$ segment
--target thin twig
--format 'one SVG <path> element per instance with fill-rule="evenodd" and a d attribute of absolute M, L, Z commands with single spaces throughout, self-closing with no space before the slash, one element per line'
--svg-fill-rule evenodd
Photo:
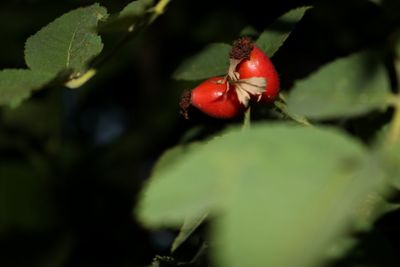
<path fill-rule="evenodd" d="M 400 106 L 395 109 L 395 113 L 391 124 L 389 135 L 389 142 L 392 143 L 396 143 L 399 138 L 400 134 Z"/>
<path fill-rule="evenodd" d="M 201 257 L 204 255 L 208 247 L 208 246 L 204 241 L 201 246 L 195 255 L 190 262 L 192 264 L 196 263 L 199 259 Z"/>
<path fill-rule="evenodd" d="M 154 6 L 153 10 L 153 14 L 150 20 L 150 23 L 152 23 L 156 18 L 164 13 L 167 6 L 170 2 L 172 0 L 161 0 Z"/>
<path fill-rule="evenodd" d="M 388 142 L 391 144 L 396 143 L 400 138 L 400 95 L 399 88 L 394 88 L 396 92 L 396 93 L 390 101 L 392 105 L 394 108 L 394 114 L 391 121 L 388 137 Z M 395 77 L 396 81 L 396 87 L 398 87 L 400 80 L 400 58 L 398 58 L 393 61 L 396 75 Z"/>
<path fill-rule="evenodd" d="M 305 126 L 312 126 L 312 124 L 303 116 L 292 114 L 289 111 L 288 113 L 287 107 L 285 103 L 278 100 L 274 102 L 275 107 L 284 115 L 289 118 Z"/>
<path fill-rule="evenodd" d="M 251 106 L 249 106 L 246 111 L 245 110 L 243 122 L 242 129 L 249 129 L 251 125 Z"/>

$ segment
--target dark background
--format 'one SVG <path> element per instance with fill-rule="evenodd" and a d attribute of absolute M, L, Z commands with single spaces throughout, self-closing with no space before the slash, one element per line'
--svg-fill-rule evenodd
<path fill-rule="evenodd" d="M 166 13 L 142 34 L 119 50 L 103 67 L 94 78 L 78 90 L 55 87 L 40 91 L 16 109 L 2 108 L 0 112 L 0 266 L 83 266 L 148 266 L 155 254 L 168 255 L 169 246 L 175 234 L 175 230 L 148 231 L 134 221 L 133 210 L 138 191 L 149 174 L 155 161 L 164 150 L 180 142 L 202 138 L 232 122 L 215 121 L 193 111 L 191 120 L 185 121 L 179 114 L 179 98 L 183 89 L 195 87 L 195 83 L 173 81 L 171 77 L 173 72 L 182 61 L 212 42 L 232 42 L 247 25 L 260 33 L 280 15 L 292 8 L 307 4 L 315 4 L 315 8 L 307 13 L 280 51 L 272 59 L 280 75 L 283 91 L 288 90 L 296 79 L 304 77 L 323 64 L 335 58 L 366 48 L 381 48 L 387 46 L 391 35 L 399 26 L 400 7 L 397 0 L 382 1 L 382 8 L 366 0 L 321 1 L 291 0 L 261 1 L 237 0 L 203 1 L 172 0 Z M 75 8 L 93 3 L 93 1 L 65 0 L 16 0 L 0 2 L 0 68 L 24 68 L 23 50 L 25 39 L 59 16 Z M 399 216 L 395 212 L 380 220 L 372 233 L 360 236 L 361 242 L 348 257 L 336 265 L 355 266 L 354 262 L 371 266 L 397 266 L 394 255 L 399 251 Z M 349 126 L 352 132 L 368 140 L 366 122 L 378 124 L 385 120 L 380 115 L 370 114 Z M 193 256 L 200 241 L 194 238 L 174 256 L 186 261 Z M 118 33 L 103 34 L 104 52 L 110 51 L 122 36 Z M 100 1 L 112 14 L 120 10 L 130 1 L 110 0 Z M 273 115 L 261 113 L 257 119 L 273 119 Z"/>

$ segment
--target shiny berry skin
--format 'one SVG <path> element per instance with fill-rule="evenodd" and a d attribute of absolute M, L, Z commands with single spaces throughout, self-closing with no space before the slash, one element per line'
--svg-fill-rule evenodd
<path fill-rule="evenodd" d="M 210 116 L 215 118 L 226 119 L 231 119 L 236 117 L 240 115 L 245 111 L 245 107 L 241 104 L 239 102 L 236 92 L 232 86 L 229 90 L 227 90 L 228 82 L 222 77 L 214 77 L 210 78 L 199 85 L 194 89 L 191 94 L 191 104 L 206 114 Z"/>
<path fill-rule="evenodd" d="M 250 58 L 242 61 L 236 68 L 236 70 L 239 74 L 241 79 L 245 79 L 255 77 L 264 77 L 267 81 L 266 90 L 261 97 L 260 102 L 273 102 L 279 94 L 280 83 L 278 74 L 274 66 L 270 60 L 259 48 L 254 45 L 253 49 L 250 53 Z"/>

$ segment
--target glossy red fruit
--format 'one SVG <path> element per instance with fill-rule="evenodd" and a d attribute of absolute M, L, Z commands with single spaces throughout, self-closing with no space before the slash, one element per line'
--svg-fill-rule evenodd
<path fill-rule="evenodd" d="M 241 104 L 239 102 L 236 92 L 232 86 L 229 90 L 227 90 L 228 82 L 222 77 L 214 77 L 210 78 L 199 85 L 192 91 L 191 96 L 191 104 L 203 112 L 212 117 L 217 118 L 226 119 L 230 119 L 236 117 L 241 114 L 245 111 L 245 107 Z"/>
<path fill-rule="evenodd" d="M 270 60 L 258 47 L 254 46 L 250 54 L 250 58 L 242 61 L 236 68 L 236 70 L 239 74 L 241 79 L 245 79 L 255 77 L 264 77 L 267 81 L 266 90 L 263 94 L 260 100 L 262 102 L 273 102 L 279 94 L 280 83 L 278 74 L 274 66 Z"/>

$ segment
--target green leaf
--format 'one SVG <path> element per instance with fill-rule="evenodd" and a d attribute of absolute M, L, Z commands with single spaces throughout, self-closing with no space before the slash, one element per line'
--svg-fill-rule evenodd
<path fill-rule="evenodd" d="M 211 235 L 217 247 L 213 257 L 220 266 L 297 266 L 301 267 L 312 266 L 324 259 L 329 247 L 335 242 L 337 237 L 345 232 L 354 220 L 357 208 L 371 193 L 375 193 L 382 186 L 382 176 L 380 170 L 374 163 L 364 156 L 369 154 L 362 145 L 342 133 L 329 128 L 301 127 L 285 124 L 267 124 L 254 126 L 247 130 L 233 130 L 188 153 L 184 159 L 149 182 L 143 191 L 137 211 L 138 218 L 148 226 L 156 227 L 167 226 L 179 226 L 186 217 L 194 217 L 208 211 L 216 218 Z"/>
<path fill-rule="evenodd" d="M 365 52 L 352 55 L 348 57 L 337 60 L 325 66 L 310 76 L 297 82 L 289 95 L 287 100 L 289 111 L 313 119 L 332 119 L 340 117 L 350 117 L 362 115 L 372 110 L 388 106 L 388 98 L 390 90 L 390 84 L 383 64 L 378 57 L 370 53 Z"/>
<path fill-rule="evenodd" d="M 181 160 L 185 158 L 185 156 L 194 150 L 201 148 L 201 143 L 192 143 L 187 145 L 180 145 L 172 148 L 166 151 L 158 160 L 154 166 L 152 170 L 152 174 L 151 179 L 153 181 L 157 181 L 159 176 L 162 176 L 163 174 L 175 169 L 175 166 L 180 163 Z M 188 218 L 196 218 L 198 217 L 197 213 L 193 213 L 193 216 L 189 216 L 181 220 L 178 224 L 178 226 L 182 226 L 184 222 Z"/>
<path fill-rule="evenodd" d="M 48 194 L 49 190 L 47 181 L 38 175 L 35 170 L 31 166 L 3 160 L 0 164 L 0 194 L 1 198 L 0 205 L 0 236 L 11 229 L 28 230 L 28 231 L 37 230 L 44 230 L 55 223 L 54 213 L 51 198 Z"/>
<path fill-rule="evenodd" d="M 16 108 L 8 108 L 2 110 L 2 122 L 4 126 L 14 129 L 22 129 L 25 133 L 29 133 L 33 137 L 39 137 L 49 139 L 49 136 L 56 135 L 62 126 L 62 120 L 60 120 L 60 111 L 53 106 L 56 106 L 62 109 L 61 105 L 57 106 L 59 104 L 53 97 L 49 98 L 33 99 L 24 103 Z M 42 118 L 40 119 L 31 119 L 33 118 Z"/>
<path fill-rule="evenodd" d="M 380 6 L 381 5 L 382 5 L 383 0 L 368 0 L 371 2 L 375 4 Z"/>
<path fill-rule="evenodd" d="M 392 37 L 391 43 L 393 47 L 394 54 L 396 58 L 395 65 L 396 69 L 399 67 L 400 63 L 400 29 L 399 29 L 393 34 L 392 35 L 391 39 Z"/>
<path fill-rule="evenodd" d="M 380 193 L 373 193 L 369 194 L 367 198 L 362 201 L 355 214 L 356 218 L 355 225 L 355 229 L 359 232 L 364 232 L 371 231 L 374 226 L 375 219 L 389 212 L 399 208 L 400 204 L 391 203 L 386 200 L 385 197 L 390 194 L 392 190 L 388 186 Z"/>
<path fill-rule="evenodd" d="M 265 133 L 263 137 L 271 143 L 280 139 L 280 146 L 273 149 L 272 145 L 264 146 L 262 138 L 258 139 L 261 149 L 266 151 L 256 155 L 264 160 L 265 175 L 258 175 L 262 171 L 246 161 L 247 175 L 243 177 L 228 209 L 217 221 L 212 235 L 215 243 L 219 245 L 221 250 L 213 254 L 220 266 L 297 266 L 302 267 L 317 266 L 323 261 L 328 250 L 347 230 L 350 222 L 357 218 L 359 205 L 381 186 L 381 173 L 378 167 L 368 160 L 364 162 L 363 155 L 367 152 L 352 140 L 338 133 L 322 130 L 305 128 L 294 130 L 276 129 L 273 135 Z M 249 155 L 250 151 L 242 150 L 243 154 Z"/>
<path fill-rule="evenodd" d="M 192 218 L 188 218 L 184 219 L 183 225 L 181 227 L 177 237 L 174 240 L 171 247 L 171 252 L 173 252 L 183 244 L 198 227 L 204 222 L 207 217 L 207 213 L 205 213 L 196 216 Z"/>
<path fill-rule="evenodd" d="M 194 149 L 196 149 L 199 145 L 200 147 L 200 143 L 190 143 L 192 144 L 183 145 L 179 145 L 169 149 L 163 153 L 159 159 L 157 161 L 152 170 L 152 176 L 156 176 L 159 175 L 166 170 L 173 167 L 181 159 L 189 152 Z"/>
<path fill-rule="evenodd" d="M 300 116 L 296 114 L 292 114 L 292 113 L 288 111 L 287 105 L 282 101 L 278 100 L 274 102 L 275 107 L 280 111 L 282 115 L 295 121 L 303 125 L 307 126 L 311 126 L 311 125 L 307 119 L 303 116 Z M 280 97 L 283 97 L 281 93 Z"/>
<path fill-rule="evenodd" d="M 229 63 L 229 52 L 232 46 L 225 44 L 218 43 L 216 44 L 212 44 L 196 55 L 186 61 L 178 68 L 174 74 L 174 78 L 178 80 L 199 80 L 208 78 L 214 76 L 226 74 Z M 311 7 L 303 7 L 291 11 L 282 16 L 277 22 L 272 25 L 272 27 L 280 32 L 268 31 L 264 31 L 259 38 L 256 43 L 267 55 L 272 56 L 284 42 L 289 35 L 294 26 L 302 17 L 305 11 Z M 247 28 L 244 33 L 252 32 Z"/>
<path fill-rule="evenodd" d="M 52 267 L 60 267 L 65 266 L 67 261 L 68 261 L 72 251 L 74 247 L 74 238 L 68 235 L 65 236 L 56 241 L 53 241 L 52 245 L 44 252 L 39 261 L 35 259 L 37 259 L 37 254 L 34 261 L 38 263 L 31 266 Z"/>
<path fill-rule="evenodd" d="M 253 27 L 251 26 L 247 26 L 243 28 L 239 34 L 239 36 L 248 36 L 252 37 L 255 36 L 259 36 L 259 32 Z"/>
<path fill-rule="evenodd" d="M 261 34 L 255 44 L 271 58 L 278 50 L 289 36 L 291 32 L 299 21 L 301 20 L 307 10 L 311 8 L 310 6 L 307 6 L 295 9 L 288 12 L 279 18 L 266 30 Z"/>
<path fill-rule="evenodd" d="M 224 75 L 227 71 L 229 64 L 229 54 L 231 47 L 230 45 L 221 43 L 215 43 L 208 46 L 203 50 L 199 53 L 183 62 L 178 68 L 173 75 L 175 79 L 180 80 L 200 80 L 219 75 Z"/>
<path fill-rule="evenodd" d="M 387 178 L 388 178 L 389 183 L 393 186 L 398 189 L 400 189 L 400 141 L 397 142 L 389 145 L 388 144 L 384 144 L 381 148 L 378 154 L 385 168 Z"/>
<path fill-rule="evenodd" d="M 33 70 L 56 75 L 61 71 L 68 69 L 72 70 L 77 74 L 86 71 L 88 61 L 98 55 L 103 49 L 101 38 L 95 31 L 97 25 L 100 20 L 104 20 L 108 15 L 106 9 L 98 4 L 94 4 L 88 7 L 76 9 L 65 14 L 53 21 L 27 40 L 25 47 L 25 59 L 28 66 Z"/>
<path fill-rule="evenodd" d="M 108 31 L 112 32 L 125 31 L 132 31 L 136 29 L 139 23 L 142 19 L 146 17 L 146 15 L 150 14 L 149 11 L 152 7 L 155 1 L 152 0 L 138 0 L 130 3 L 124 7 L 120 13 L 116 16 L 111 18 L 105 23 L 100 26 L 101 31 Z"/>
<path fill-rule="evenodd" d="M 160 175 L 167 170 L 174 167 L 178 162 L 184 158 L 187 153 L 191 151 L 200 147 L 201 143 L 192 143 L 185 145 L 179 145 L 167 150 L 158 160 L 153 168 L 152 172 L 152 176 L 156 177 Z M 187 239 L 194 231 L 203 222 L 207 215 L 206 214 L 202 214 L 191 218 L 185 218 L 178 234 L 173 243 L 171 247 L 171 252 L 173 252 L 183 243 L 187 240 Z"/>
<path fill-rule="evenodd" d="M 50 75 L 25 69 L 6 69 L 1 71 L 0 72 L 0 105 L 8 105 L 14 107 L 18 106 L 21 102 L 30 96 L 33 91 L 42 87 L 48 83 L 52 80 L 52 76 Z"/>
<path fill-rule="evenodd" d="M 125 6 L 121 12 L 120 11 L 119 17 L 140 17 L 144 15 L 148 10 L 149 8 L 153 6 L 154 1 L 152 0 L 136 0 L 138 1 L 134 1 Z"/>

